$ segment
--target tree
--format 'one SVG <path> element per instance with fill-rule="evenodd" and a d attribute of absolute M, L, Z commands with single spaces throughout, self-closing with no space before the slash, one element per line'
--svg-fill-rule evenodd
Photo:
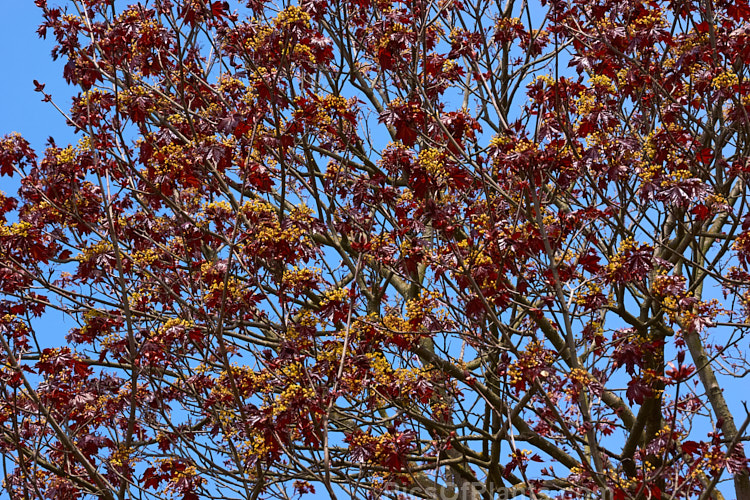
<path fill-rule="evenodd" d="M 746 355 L 750 317 L 750 219 L 746 183 L 750 167 L 749 7 L 747 0 L 558 0 L 547 2 L 468 0 L 247 1 L 153 0 L 126 7 L 104 0 L 75 0 L 60 8 L 35 0 L 45 17 L 38 34 L 56 39 L 52 56 L 66 60 L 63 78 L 80 89 L 65 117 L 82 139 L 64 148 L 51 141 L 40 158 L 20 135 L 5 135 L 0 148 L 0 174 L 20 178 L 19 193 L 0 196 L 0 438 L 7 493 L 14 498 L 286 498 L 313 492 L 334 498 L 563 498 L 592 494 L 605 499 L 718 499 L 732 488 L 737 499 L 750 499 L 747 458 L 743 450 L 750 418 L 732 394 L 750 370 Z M 63 332 L 37 332 L 41 315 L 64 315 L 78 326 Z"/>

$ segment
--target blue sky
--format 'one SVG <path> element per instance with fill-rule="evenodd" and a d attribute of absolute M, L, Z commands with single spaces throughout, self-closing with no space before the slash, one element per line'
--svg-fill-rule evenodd
<path fill-rule="evenodd" d="M 55 42 L 50 35 L 46 40 L 38 38 L 36 29 L 42 21 L 41 10 L 35 6 L 32 0 L 5 0 L 3 4 L 3 14 L 0 19 L 0 68 L 3 68 L 3 76 L 0 80 L 0 137 L 13 131 L 21 133 L 32 145 L 40 153 L 49 135 L 53 135 L 59 144 L 70 142 L 72 138 L 72 129 L 66 127 L 64 118 L 60 114 L 51 104 L 41 102 L 41 94 L 34 92 L 33 79 L 47 84 L 45 91 L 51 93 L 62 109 L 68 108 L 73 89 L 66 84 L 62 77 L 64 63 L 60 60 L 53 62 L 50 54 Z M 0 189 L 7 191 L 8 178 L 0 178 Z"/>

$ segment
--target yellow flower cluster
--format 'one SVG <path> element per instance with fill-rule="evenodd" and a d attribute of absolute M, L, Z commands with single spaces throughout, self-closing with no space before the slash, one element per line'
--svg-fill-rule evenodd
<path fill-rule="evenodd" d="M 744 231 L 738 234 L 733 244 L 733 249 L 736 251 L 743 251 L 747 248 L 750 248 L 750 232 Z"/>
<path fill-rule="evenodd" d="M 325 125 L 329 125 L 334 122 L 334 118 L 340 116 L 341 113 L 350 109 L 354 104 L 354 100 L 351 101 L 339 95 L 333 94 L 328 94 L 322 97 L 316 96 L 319 103 L 312 117 L 306 117 L 318 126 Z M 305 97 L 299 95 L 294 101 L 300 108 L 303 106 Z M 302 109 L 298 109 L 295 114 L 299 116 L 303 113 Z"/>
<path fill-rule="evenodd" d="M 574 300 L 577 305 L 582 306 L 586 304 L 588 297 L 601 293 L 602 293 L 602 289 L 597 283 L 590 281 L 586 281 L 582 286 L 577 292 Z"/>
<path fill-rule="evenodd" d="M 309 27 L 310 25 L 311 16 L 300 8 L 299 6 L 290 6 L 278 13 L 274 22 L 277 27 L 284 27 L 301 21 L 305 26 Z"/>
<path fill-rule="evenodd" d="M 729 89 L 738 85 L 739 85 L 739 79 L 737 74 L 730 70 L 727 70 L 722 72 L 713 78 L 711 84 L 714 88 L 718 90 L 723 89 Z"/>
<path fill-rule="evenodd" d="M 299 269 L 296 265 L 292 269 L 288 269 L 284 271 L 282 279 L 283 284 L 290 287 L 294 287 L 301 283 L 304 283 L 316 280 L 320 275 L 320 270 L 307 268 Z"/>
<path fill-rule="evenodd" d="M 467 250 L 466 264 L 470 267 L 474 267 L 484 265 L 492 264 L 492 258 L 484 252 L 486 248 L 483 244 L 481 247 L 475 246 L 470 248 L 468 240 L 463 240 L 456 243 L 457 249 Z"/>
<path fill-rule="evenodd" d="M 407 320 L 397 314 L 393 313 L 389 313 L 383 317 L 382 324 L 387 329 L 388 333 L 392 334 L 403 333 L 407 333 L 411 332 L 411 328 Z"/>
<path fill-rule="evenodd" d="M 184 328 L 191 328 L 195 324 L 188 320 L 177 318 L 171 318 L 165 322 L 159 329 L 162 333 L 167 330 L 176 326 L 180 326 Z"/>
<path fill-rule="evenodd" d="M 598 109 L 600 105 L 599 101 L 596 96 L 591 93 L 583 91 L 574 99 L 579 115 L 586 115 Z"/>
<path fill-rule="evenodd" d="M 332 288 L 325 291 L 322 298 L 320 303 L 320 307 L 324 307 L 332 302 L 345 301 L 348 295 L 348 290 L 344 288 Z"/>
<path fill-rule="evenodd" d="M 711 207 L 719 211 L 726 211 L 728 208 L 728 201 L 722 194 L 718 193 L 712 193 L 706 197 L 706 205 Z"/>
<path fill-rule="evenodd" d="M 311 388 L 304 388 L 296 383 L 292 383 L 284 389 L 284 390 L 276 399 L 273 406 L 273 414 L 278 415 L 288 410 L 293 401 L 308 400 L 315 397 L 315 391 Z"/>
<path fill-rule="evenodd" d="M 264 200 L 257 199 L 246 202 L 240 209 L 240 214 L 248 218 L 247 223 L 252 235 L 252 243 L 285 242 L 295 245 L 302 245 L 309 241 L 309 232 L 302 226 L 310 221 L 312 210 L 305 205 L 299 205 L 290 211 L 287 217 L 287 221 L 294 222 L 283 229 L 278 219 L 278 212 L 274 207 Z M 250 243 L 249 239 L 244 245 Z"/>
<path fill-rule="evenodd" d="M 376 463 L 386 454 L 391 453 L 391 447 L 389 442 L 392 439 L 389 435 L 375 436 L 362 432 L 349 436 L 349 449 L 361 447 L 367 449 L 374 450 L 373 456 L 369 457 L 368 463 Z"/>
<path fill-rule="evenodd" d="M 641 167 L 638 172 L 638 176 L 642 182 L 647 183 L 651 182 L 663 173 L 663 167 L 659 165 L 653 164 L 648 164 Z"/>
<path fill-rule="evenodd" d="M 129 106 L 136 98 L 140 97 L 149 96 L 149 91 L 144 85 L 134 85 L 133 86 L 120 92 L 119 97 L 121 104 L 125 107 Z M 152 101 L 152 104 L 145 109 L 146 113 L 152 113 L 156 110 L 155 101 Z"/>
<path fill-rule="evenodd" d="M 456 68 L 458 64 L 453 60 L 445 60 L 442 65 L 442 66 L 441 70 L 446 73 Z"/>
<path fill-rule="evenodd" d="M 138 21 L 142 12 L 138 8 L 134 7 L 129 7 L 123 11 L 119 16 L 118 21 L 117 19 L 118 23 L 126 24 L 131 24 Z"/>
<path fill-rule="evenodd" d="M 386 47 L 390 42 L 393 34 L 398 33 L 408 33 L 411 31 L 410 28 L 403 24 L 399 23 L 391 24 L 378 42 L 378 49 L 382 49 Z"/>
<path fill-rule="evenodd" d="M 490 216 L 487 212 L 482 212 L 471 215 L 471 222 L 472 226 L 477 232 L 480 237 L 483 237 L 487 235 L 488 230 L 491 226 L 492 222 Z"/>
<path fill-rule="evenodd" d="M 149 248 L 142 251 L 137 251 L 133 254 L 132 259 L 138 266 L 145 267 L 149 265 L 158 260 L 159 256 L 159 252 L 154 248 Z"/>
<path fill-rule="evenodd" d="M 86 311 L 83 315 L 83 324 L 80 329 L 82 335 L 85 335 L 90 328 L 90 322 L 100 317 L 107 316 L 104 312 L 94 309 Z"/>
<path fill-rule="evenodd" d="M 190 464 L 184 466 L 173 458 L 162 458 L 157 459 L 157 463 L 168 465 L 173 470 L 173 474 L 169 477 L 169 481 L 164 489 L 164 494 L 170 494 L 169 492 L 178 494 L 183 493 L 182 488 L 183 488 L 182 483 L 187 478 L 195 482 L 202 483 L 206 481 L 202 478 L 198 477 L 198 473 L 197 469 L 194 465 Z M 173 466 L 179 464 L 179 466 Z"/>
<path fill-rule="evenodd" d="M 628 33 L 632 35 L 635 27 L 642 28 L 663 27 L 667 27 L 668 25 L 667 21 L 665 20 L 660 11 L 651 11 L 648 15 L 642 16 L 635 20 L 632 24 L 632 26 L 628 26 Z"/>
<path fill-rule="evenodd" d="M 304 309 L 298 313 L 297 318 L 297 323 L 303 326 L 316 326 L 320 321 L 309 309 Z"/>
<path fill-rule="evenodd" d="M 9 225 L 5 225 L 0 226 L 0 236 L 13 236 L 28 237 L 29 233 L 29 229 L 33 226 L 29 222 L 24 221 L 20 222 L 16 222 Z"/>
<path fill-rule="evenodd" d="M 323 107 L 328 110 L 337 111 L 348 109 L 351 105 L 350 101 L 339 95 L 329 94 L 324 96 L 322 100 Z"/>
<path fill-rule="evenodd" d="M 80 254 L 76 256 L 76 260 L 83 262 L 91 258 L 109 251 L 113 249 L 111 245 L 108 241 L 100 241 L 92 246 L 88 247 L 82 249 Z"/>
<path fill-rule="evenodd" d="M 566 387 L 565 391 L 568 396 L 577 396 L 579 393 L 579 388 L 588 386 L 591 380 L 591 376 L 586 370 L 579 368 L 574 368 L 568 375 L 569 380 L 575 385 Z"/>
<path fill-rule="evenodd" d="M 539 145 L 528 139 L 524 138 L 517 141 L 515 146 L 513 147 L 512 151 L 516 153 L 529 153 L 533 154 L 539 149 Z"/>
<path fill-rule="evenodd" d="M 70 163 L 74 162 L 76 158 L 76 154 L 75 149 L 71 146 L 69 146 L 63 149 L 62 149 L 56 154 L 56 158 L 59 163 Z"/>
<path fill-rule="evenodd" d="M 272 450 L 271 448 L 266 442 L 265 438 L 260 433 L 252 433 L 249 438 L 243 442 L 243 451 L 250 458 L 262 457 Z"/>
<path fill-rule="evenodd" d="M 612 80 L 608 77 L 604 75 L 594 75 L 588 80 L 592 87 L 608 91 L 614 93 L 616 90 L 615 86 Z"/>
<path fill-rule="evenodd" d="M 246 86 L 244 82 L 227 74 L 224 74 L 219 77 L 218 84 L 218 90 L 222 92 L 231 91 L 237 89 L 245 90 Z"/>
<path fill-rule="evenodd" d="M 350 436 L 349 441 L 349 445 L 350 449 L 359 447 L 368 448 L 377 448 L 381 442 L 380 438 L 362 432 Z"/>
<path fill-rule="evenodd" d="M 110 457 L 109 461 L 110 465 L 116 467 L 120 467 L 128 465 L 133 451 L 132 449 L 125 448 L 124 446 L 120 445 L 117 450 L 113 451 L 112 455 Z"/>
<path fill-rule="evenodd" d="M 632 238 L 630 237 L 623 240 L 619 245 L 617 254 L 612 257 L 610 261 L 606 266 L 607 274 L 611 275 L 621 268 L 625 261 L 625 255 L 628 251 L 633 250 L 641 246 Z"/>
<path fill-rule="evenodd" d="M 109 94 L 105 92 L 98 89 L 91 89 L 93 90 L 84 91 L 78 99 L 77 101 L 77 105 L 82 108 L 85 108 L 92 104 L 96 104 L 97 102 L 101 101 L 101 99 Z M 81 140 L 87 140 L 89 139 L 88 135 Z"/>
<path fill-rule="evenodd" d="M 236 277 L 230 277 L 226 283 L 226 292 L 224 292 L 225 288 L 225 284 L 224 281 L 213 283 L 210 287 L 207 293 L 208 295 L 215 294 L 215 296 L 220 297 L 224 293 L 227 298 L 240 298 L 245 287 Z"/>
<path fill-rule="evenodd" d="M 273 29 L 269 27 L 264 25 L 258 27 L 256 32 L 253 36 L 247 37 L 244 41 L 244 45 L 245 49 L 250 50 L 258 50 L 262 45 L 265 41 L 267 37 L 273 33 Z"/>
<path fill-rule="evenodd" d="M 330 342 L 326 347 L 326 349 L 322 349 L 318 351 L 316 358 L 318 362 L 323 362 L 334 363 L 341 359 L 343 352 L 343 342 Z"/>
<path fill-rule="evenodd" d="M 298 43 L 293 45 L 292 49 L 292 53 L 293 59 L 299 59 L 306 58 L 308 63 L 315 64 L 317 60 L 312 50 L 308 45 L 302 43 Z"/>
<path fill-rule="evenodd" d="M 382 352 L 372 352 L 366 354 L 373 376 L 376 382 L 380 384 L 386 384 L 390 383 L 394 370 Z"/>
<path fill-rule="evenodd" d="M 188 159 L 182 146 L 172 143 L 168 144 L 156 150 L 151 160 L 152 165 L 156 174 L 161 175 L 168 174 L 181 171 L 188 162 Z M 156 157 L 162 160 L 157 164 L 153 164 Z"/>
<path fill-rule="evenodd" d="M 500 17 L 495 24 L 495 31 L 506 31 L 519 28 L 523 28 L 523 25 L 519 17 L 510 18 L 504 17 Z"/>
<path fill-rule="evenodd" d="M 216 397 L 220 400 L 222 396 L 228 396 L 233 397 L 229 380 L 230 374 L 241 397 L 249 397 L 259 392 L 264 393 L 269 393 L 273 389 L 270 385 L 271 375 L 264 371 L 258 372 L 247 366 L 238 366 L 234 365 L 227 370 L 222 371 L 218 378 L 217 382 L 212 389 L 212 396 Z"/>
<path fill-rule="evenodd" d="M 207 211 L 227 212 L 231 212 L 232 208 L 230 204 L 225 200 L 221 200 L 219 201 L 215 201 L 203 204 L 202 208 L 204 213 Z M 203 213 L 198 215 L 204 215 Z"/>
<path fill-rule="evenodd" d="M 490 139 L 489 146 L 494 147 L 500 148 L 506 145 L 512 141 L 506 136 L 499 136 L 495 135 Z M 545 75 L 543 75 L 538 78 L 542 79 Z"/>
<path fill-rule="evenodd" d="M 441 297 L 440 293 L 436 291 L 423 291 L 419 298 L 407 301 L 406 306 L 407 318 L 411 321 L 422 318 L 426 314 L 432 313 Z"/>
<path fill-rule="evenodd" d="M 114 333 L 111 333 L 101 338 L 100 344 L 101 346 L 101 350 L 103 351 L 111 349 L 113 346 L 121 340 L 120 336 Z"/>
<path fill-rule="evenodd" d="M 664 296 L 669 295 L 666 287 L 675 286 L 678 282 L 680 290 L 684 290 L 684 279 L 680 276 L 668 275 L 665 271 L 661 271 L 661 273 L 654 277 L 651 286 L 651 292 L 657 296 Z"/>
<path fill-rule="evenodd" d="M 696 471 L 701 470 L 704 472 L 721 472 L 725 467 L 725 460 L 726 456 L 724 452 L 720 450 L 709 449 L 703 454 L 702 458 L 705 463 L 704 467 L 696 468 Z"/>
<path fill-rule="evenodd" d="M 240 209 L 240 212 L 247 215 L 252 214 L 256 214 L 262 216 L 270 215 L 275 214 L 275 208 L 268 202 L 259 198 L 254 198 L 254 199 L 246 201 Z"/>
<path fill-rule="evenodd" d="M 554 362 L 554 354 L 550 351 L 545 349 L 541 341 L 535 340 L 527 345 L 520 355 L 518 360 L 509 367 L 508 371 L 509 381 L 513 385 L 524 381 L 524 371 L 549 365 Z M 544 370 L 539 374 L 544 375 Z"/>
<path fill-rule="evenodd" d="M 661 187 L 666 187 L 674 183 L 684 181 L 689 179 L 693 177 L 692 173 L 686 169 L 678 169 L 670 173 L 669 179 L 666 179 L 661 182 Z"/>

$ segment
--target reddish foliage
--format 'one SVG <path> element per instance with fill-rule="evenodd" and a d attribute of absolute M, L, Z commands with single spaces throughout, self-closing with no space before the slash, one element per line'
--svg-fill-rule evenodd
<path fill-rule="evenodd" d="M 750 497 L 744 430 L 727 379 L 748 373 L 745 343 L 750 313 L 750 216 L 747 198 L 750 34 L 748 1 L 593 1 L 509 2 L 503 12 L 495 2 L 265 1 L 152 0 L 115 8 L 105 0 L 73 0 L 58 8 L 36 0 L 45 18 L 38 32 L 55 43 L 51 56 L 65 61 L 62 78 L 80 89 L 66 117 L 81 141 L 62 148 L 52 138 L 40 156 L 16 133 L 0 140 L 0 175 L 20 178 L 18 194 L 0 193 L 0 449 L 7 465 L 4 488 L 12 498 L 157 498 L 286 497 L 344 488 L 356 496 L 449 494 L 466 486 L 573 496 L 613 494 L 615 498 L 695 498 L 731 475 L 737 498 Z M 64 316 L 63 331 L 44 332 L 38 318 Z M 51 102 L 42 82 L 34 90 Z"/>

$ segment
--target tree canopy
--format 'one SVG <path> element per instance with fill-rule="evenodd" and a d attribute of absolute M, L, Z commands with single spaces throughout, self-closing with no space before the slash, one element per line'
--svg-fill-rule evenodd
<path fill-rule="evenodd" d="M 0 138 L 0 174 L 18 179 L 19 191 L 0 195 L 0 439 L 7 493 L 14 499 L 241 499 L 299 497 L 468 499 L 503 498 L 722 499 L 722 493 L 750 500 L 747 458 L 743 448 L 750 416 L 737 402 L 747 373 L 750 318 L 750 212 L 746 181 L 750 171 L 750 7 L 747 0 L 299 0 L 207 1 L 145 0 L 130 6 L 110 0 L 74 0 L 57 7 L 35 0 L 44 18 L 38 33 L 56 43 L 52 56 L 66 61 L 63 78 L 80 90 L 68 108 L 35 83 L 41 98 L 59 107 L 81 140 L 36 152 L 16 133 Z M 55 330 L 38 328 L 42 316 L 68 318 Z"/>

